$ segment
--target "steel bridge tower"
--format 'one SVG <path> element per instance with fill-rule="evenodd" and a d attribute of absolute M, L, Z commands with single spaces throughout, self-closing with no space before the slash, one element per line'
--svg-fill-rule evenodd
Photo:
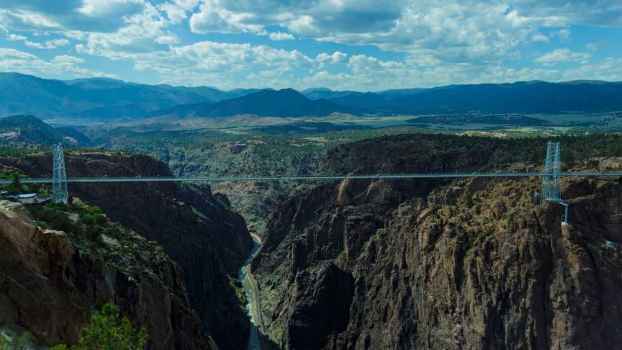
<path fill-rule="evenodd" d="M 53 151 L 53 194 L 52 199 L 54 203 L 61 204 L 68 204 L 68 196 L 67 179 L 63 147 L 61 143 L 55 145 Z"/>
<path fill-rule="evenodd" d="M 542 181 L 542 193 L 544 201 L 557 202 L 561 201 L 560 184 L 560 173 L 561 169 L 560 154 L 560 146 L 559 142 L 548 142 L 544 168 L 544 174 Z"/>
<path fill-rule="evenodd" d="M 544 172 L 542 179 L 542 192 L 543 200 L 548 202 L 557 203 L 564 207 L 564 216 L 562 222 L 564 224 L 568 224 L 569 216 L 569 204 L 561 199 L 560 180 L 561 167 L 560 154 L 560 146 L 559 142 L 549 142 L 547 144 L 547 150 L 545 159 Z"/>

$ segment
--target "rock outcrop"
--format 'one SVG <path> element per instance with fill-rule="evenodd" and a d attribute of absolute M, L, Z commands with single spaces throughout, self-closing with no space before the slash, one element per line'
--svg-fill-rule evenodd
<path fill-rule="evenodd" d="M 203 335 L 199 318 L 189 305 L 181 272 L 176 265 L 157 244 L 148 241 L 129 230 L 121 232 L 120 237 L 100 246 L 95 250 L 85 249 L 64 232 L 41 228 L 33 221 L 25 208 L 19 204 L 0 200 L 0 327 L 18 327 L 32 334 L 41 345 L 76 342 L 82 329 L 88 321 L 92 310 L 103 303 L 114 302 L 139 326 L 145 327 L 149 337 L 148 348 L 153 350 L 186 349 L 217 349 L 212 340 Z M 128 248 L 121 250 L 117 245 Z"/>
<path fill-rule="evenodd" d="M 171 183 L 121 183 L 117 184 L 70 184 L 69 191 L 71 196 L 76 196 L 103 209 L 111 219 L 162 245 L 167 253 L 182 269 L 190 304 L 197 312 L 203 322 L 206 334 L 211 335 L 222 349 L 241 349 L 245 344 L 249 328 L 249 321 L 237 297 L 233 281 L 252 247 L 252 240 L 248 232 L 243 218 L 227 208 L 225 201 L 211 193 L 208 187 L 184 186 Z M 72 177 L 95 176 L 126 177 L 171 176 L 169 169 L 162 163 L 145 156 L 129 156 L 117 154 L 83 153 L 66 155 L 67 174 Z M 49 154 L 18 159 L 3 159 L 0 163 L 35 177 L 50 177 L 52 163 Z"/>
<path fill-rule="evenodd" d="M 622 286 L 622 186 L 618 181 L 590 179 L 563 180 L 562 192 L 571 205 L 569 225 L 561 225 L 561 208 L 556 204 L 534 205 L 532 193 L 540 188 L 537 179 L 473 179 L 460 181 L 364 182 L 349 181 L 338 184 L 324 185 L 288 200 L 275 211 L 269 222 L 265 245 L 251 265 L 258 284 L 263 322 L 261 329 L 279 349 L 611 349 L 622 346 L 622 302 L 616 295 Z M 326 162 L 336 168 L 355 168 L 360 173 L 380 172 L 451 171 L 454 165 L 469 169 L 487 166 L 494 156 L 511 152 L 511 142 L 488 141 L 489 152 L 484 153 L 481 145 L 448 138 L 442 152 L 431 156 L 427 136 L 419 140 L 398 137 L 367 141 L 337 149 Z M 462 153 L 451 155 L 452 147 L 462 148 Z"/>

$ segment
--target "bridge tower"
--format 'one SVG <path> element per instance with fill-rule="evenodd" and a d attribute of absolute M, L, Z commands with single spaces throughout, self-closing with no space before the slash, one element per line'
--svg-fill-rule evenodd
<path fill-rule="evenodd" d="M 55 145 L 53 151 L 53 194 L 52 199 L 54 203 L 61 204 L 67 204 L 68 200 L 68 196 L 67 179 L 64 156 L 64 152 L 62 144 L 58 143 L 60 144 Z"/>
<path fill-rule="evenodd" d="M 544 172 L 542 179 L 542 194 L 543 200 L 548 202 L 557 203 L 564 207 L 564 215 L 562 219 L 562 224 L 568 224 L 569 216 L 569 204 L 561 199 L 560 180 L 561 167 L 560 154 L 560 146 L 559 142 L 549 142 L 547 144 L 547 150 L 545 159 Z"/>
<path fill-rule="evenodd" d="M 544 201 L 557 202 L 561 201 L 560 184 L 560 172 L 561 168 L 560 155 L 560 146 L 559 142 L 548 142 L 544 168 L 544 174 L 542 181 L 542 193 Z"/>

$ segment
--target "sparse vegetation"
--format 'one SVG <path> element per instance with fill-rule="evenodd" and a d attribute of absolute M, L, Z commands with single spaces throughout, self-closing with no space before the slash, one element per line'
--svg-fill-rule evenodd
<path fill-rule="evenodd" d="M 127 317 L 122 317 L 117 306 L 113 304 L 105 304 L 99 311 L 95 311 L 92 315 L 89 323 L 82 331 L 78 344 L 71 346 L 61 344 L 52 348 L 52 350 L 143 350 L 146 343 L 147 337 L 145 329 L 134 327 Z"/>
<path fill-rule="evenodd" d="M 10 157 L 19 158 L 39 152 L 40 150 L 38 146 L 34 146 L 28 145 L 30 146 L 11 147 L 5 146 L 0 146 L 0 157 Z"/>
<path fill-rule="evenodd" d="M 90 230 L 100 231 L 107 222 L 105 215 L 101 209 L 76 200 L 74 203 L 68 205 L 51 203 L 40 207 L 30 207 L 30 211 L 42 226 L 71 233 L 80 234 Z M 72 220 L 68 214 L 77 214 L 77 220 Z"/>
<path fill-rule="evenodd" d="M 0 332 L 0 350 L 31 350 L 34 343 L 33 335 L 26 331 L 22 332 L 9 332 L 12 334 L 8 335 Z"/>
<path fill-rule="evenodd" d="M 0 173 L 0 179 L 5 180 L 10 180 L 12 184 L 2 186 L 4 190 L 11 192 L 21 192 L 30 190 L 29 186 L 26 186 L 21 183 L 21 179 L 24 175 L 17 171 L 8 171 Z"/>

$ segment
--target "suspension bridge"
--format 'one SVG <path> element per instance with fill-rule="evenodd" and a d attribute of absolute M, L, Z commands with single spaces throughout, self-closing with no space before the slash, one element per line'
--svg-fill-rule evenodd
<path fill-rule="evenodd" d="M 560 147 L 559 142 L 548 142 L 546 152 L 544 171 L 540 172 L 471 172 L 437 173 L 385 174 L 353 175 L 319 175 L 297 176 L 227 176 L 205 177 L 109 177 L 105 176 L 95 177 L 68 177 L 65 165 L 63 146 L 59 144 L 53 148 L 53 173 L 52 178 L 32 178 L 20 179 L 21 183 L 28 184 L 52 184 L 53 191 L 52 200 L 56 203 L 68 203 L 68 183 L 128 183 L 151 182 L 157 183 L 170 182 L 187 182 L 191 183 L 212 182 L 242 182 L 255 181 L 259 182 L 280 181 L 335 181 L 348 179 L 353 180 L 396 180 L 419 179 L 448 179 L 471 178 L 509 178 L 542 177 L 542 192 L 535 194 L 539 203 L 546 202 L 556 203 L 564 207 L 563 223 L 568 223 L 569 217 L 568 209 L 569 204 L 561 198 L 560 181 L 561 177 L 622 177 L 622 171 L 600 172 L 589 171 L 583 172 L 561 172 Z M 0 180 L 0 185 L 10 184 L 12 180 Z"/>

